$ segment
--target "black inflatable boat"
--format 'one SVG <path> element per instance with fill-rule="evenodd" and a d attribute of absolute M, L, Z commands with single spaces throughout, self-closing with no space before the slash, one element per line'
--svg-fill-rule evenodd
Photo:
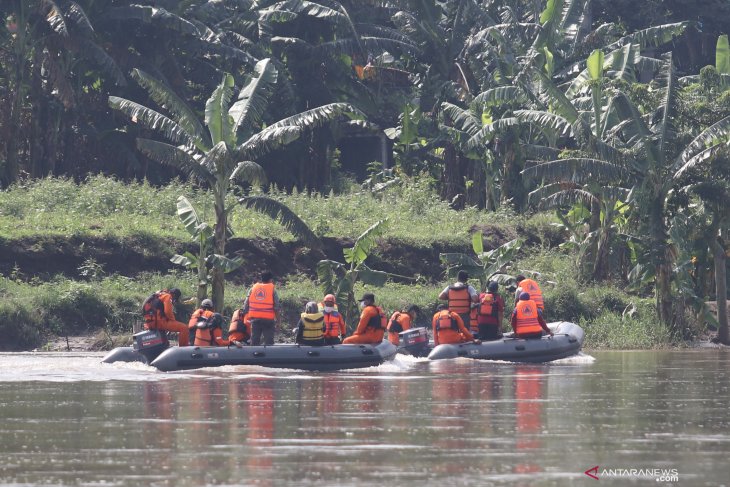
<path fill-rule="evenodd" d="M 378 345 L 336 345 L 315 347 L 292 344 L 281 344 L 269 346 L 219 347 L 168 347 L 166 339 L 158 339 L 159 333 L 147 331 L 135 335 L 135 347 L 119 347 L 113 350 L 101 360 L 106 363 L 120 362 L 143 362 L 155 367 L 162 371 L 171 371 L 230 365 L 255 365 L 267 367 L 299 369 L 313 371 L 328 371 L 376 366 L 394 358 L 398 349 L 386 340 Z"/>
<path fill-rule="evenodd" d="M 571 322 L 554 322 L 547 325 L 554 333 L 554 337 L 546 336 L 536 339 L 519 339 L 506 334 L 502 339 L 491 341 L 485 341 L 478 345 L 472 343 L 439 345 L 433 348 L 428 355 L 429 360 L 450 359 L 460 357 L 479 359 L 537 363 L 546 362 L 571 356 L 579 352 L 583 344 L 584 334 L 582 328 Z"/>

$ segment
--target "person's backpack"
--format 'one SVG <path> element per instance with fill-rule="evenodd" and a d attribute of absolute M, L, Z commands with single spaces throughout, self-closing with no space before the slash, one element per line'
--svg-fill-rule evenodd
<path fill-rule="evenodd" d="M 397 312 L 392 315 L 392 316 L 387 326 L 387 331 L 395 333 L 399 333 L 403 331 L 402 325 L 396 320 L 400 317 L 401 313 Z"/>
<path fill-rule="evenodd" d="M 482 298 L 480 302 L 479 309 L 478 313 L 483 316 L 497 316 L 498 312 L 498 307 L 497 298 L 495 294 L 490 293 L 486 293 Z"/>

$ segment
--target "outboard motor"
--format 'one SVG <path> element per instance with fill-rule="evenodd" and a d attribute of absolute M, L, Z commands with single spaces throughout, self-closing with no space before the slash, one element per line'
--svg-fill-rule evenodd
<path fill-rule="evenodd" d="M 399 338 L 400 344 L 399 349 L 402 351 L 406 351 L 412 355 L 417 357 L 424 356 L 428 353 L 428 346 L 429 340 L 427 331 L 425 327 L 420 327 L 407 330 L 399 333 Z"/>
<path fill-rule="evenodd" d="M 144 356 L 148 364 L 152 362 L 156 357 L 169 347 L 169 343 L 165 331 L 156 330 L 145 330 L 133 335 L 134 342 L 133 345 L 133 349 L 140 354 Z"/>

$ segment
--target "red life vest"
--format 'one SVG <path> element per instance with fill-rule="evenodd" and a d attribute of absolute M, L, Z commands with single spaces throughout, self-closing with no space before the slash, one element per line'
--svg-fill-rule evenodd
<path fill-rule="evenodd" d="M 449 286 L 448 293 L 448 310 L 459 314 L 465 314 L 470 312 L 471 306 L 471 297 L 467 285 L 462 284 L 458 286 Z"/>
<path fill-rule="evenodd" d="M 542 333 L 542 328 L 538 319 L 538 308 L 536 304 L 533 300 L 529 300 L 525 301 L 521 300 L 517 304 L 515 310 L 516 318 L 515 333 L 518 335 Z"/>
<path fill-rule="evenodd" d="M 459 327 L 457 322 L 455 318 L 451 316 L 451 312 L 448 310 L 443 310 L 438 313 L 436 320 L 436 330 L 439 331 L 449 329 L 451 329 L 455 331 L 459 331 Z"/>
<path fill-rule="evenodd" d="M 535 301 L 536 305 L 541 309 L 544 309 L 544 302 L 542 292 L 538 284 L 534 280 L 530 279 L 525 279 L 520 282 L 520 287 L 522 291 L 530 294 L 531 300 Z"/>
<path fill-rule="evenodd" d="M 276 316 L 274 308 L 274 283 L 256 283 L 252 288 L 248 298 L 248 304 L 249 310 L 248 315 L 250 319 L 258 319 L 275 320 Z"/>

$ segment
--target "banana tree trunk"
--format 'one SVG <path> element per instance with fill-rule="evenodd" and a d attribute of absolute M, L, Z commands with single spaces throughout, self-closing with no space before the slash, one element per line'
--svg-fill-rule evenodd
<path fill-rule="evenodd" d="M 715 269 L 716 298 L 718 318 L 718 340 L 723 344 L 730 345 L 730 334 L 728 328 L 727 301 L 726 252 L 722 241 L 719 237 L 711 240 L 710 245 L 712 249 Z"/>
<path fill-rule="evenodd" d="M 464 180 L 460 166 L 460 160 L 456 151 L 452 144 L 447 144 L 444 149 L 444 164 L 442 176 L 442 188 L 441 195 L 444 200 L 452 202 L 455 209 L 462 209 L 464 205 L 464 191 L 463 180 Z M 454 199 L 461 194 L 461 197 L 456 200 Z"/>
<path fill-rule="evenodd" d="M 673 302 L 671 290 L 671 278 L 672 260 L 667 241 L 667 229 L 664 220 L 664 196 L 662 195 L 651 201 L 650 216 L 651 233 L 652 237 L 650 244 L 654 246 L 655 257 L 656 293 L 656 303 L 659 320 L 672 331 L 678 339 L 681 335 L 680 330 L 676 330 L 676 322 L 674 318 Z"/>
<path fill-rule="evenodd" d="M 200 236 L 198 261 L 198 265 L 197 269 L 198 273 L 197 300 L 196 306 L 200 307 L 202 300 L 207 298 L 208 280 L 208 272 L 205 260 L 208 253 L 208 245 L 204 236 Z"/>
<path fill-rule="evenodd" d="M 227 215 L 225 211 L 225 190 L 221 191 L 220 189 L 216 191 L 215 200 L 215 206 L 216 220 L 214 232 L 214 253 L 223 256 L 225 255 L 226 234 L 227 226 Z M 222 269 L 218 267 L 213 267 L 212 272 L 212 298 L 214 309 L 220 311 L 224 304 L 224 289 L 225 285 L 224 278 L 224 273 Z"/>

